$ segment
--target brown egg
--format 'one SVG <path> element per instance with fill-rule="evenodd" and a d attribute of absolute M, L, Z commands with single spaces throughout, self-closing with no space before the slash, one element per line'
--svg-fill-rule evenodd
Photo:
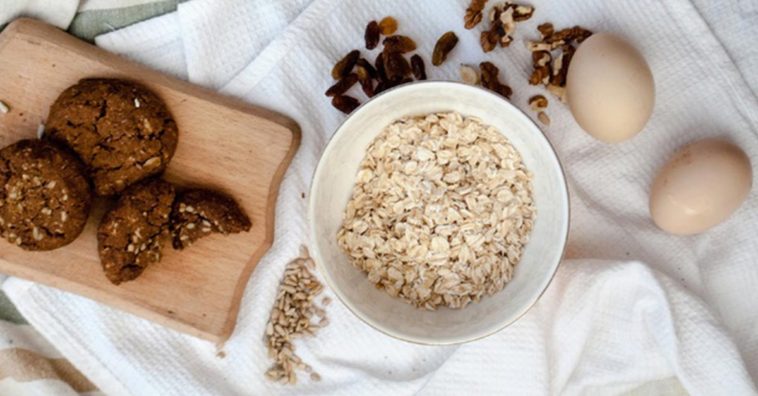
<path fill-rule="evenodd" d="M 572 114 L 580 126 L 592 136 L 604 142 L 613 143 L 631 138 L 642 130 L 650 117 L 654 106 L 655 93 L 653 75 L 644 58 L 631 44 L 615 36 L 605 33 L 598 33 L 591 36 L 580 45 L 572 59 L 568 70 L 566 87 L 567 98 Z"/>
<path fill-rule="evenodd" d="M 722 140 L 709 138 L 692 143 L 680 149 L 659 172 L 651 189 L 650 202 L 650 213 L 655 223 L 662 229 L 673 234 L 684 235 L 700 233 L 724 221 L 740 206 L 747 196 L 752 186 L 752 171 L 750 160 L 742 150 L 734 145 Z"/>

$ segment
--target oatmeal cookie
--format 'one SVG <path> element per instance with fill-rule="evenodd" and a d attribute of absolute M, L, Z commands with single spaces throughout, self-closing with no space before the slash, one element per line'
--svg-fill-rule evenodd
<path fill-rule="evenodd" d="M 22 140 L 0 150 L 0 236 L 26 250 L 52 250 L 68 244 L 78 237 L 86 224 L 92 200 L 92 193 L 83 166 L 76 156 L 61 148 L 49 143 L 37 140 Z"/>
<path fill-rule="evenodd" d="M 120 193 L 128 186 L 141 180 L 164 171 L 176 149 L 178 133 L 176 124 L 164 103 L 154 94 L 145 88 L 132 82 L 110 79 L 84 79 L 64 91 L 51 107 L 45 130 L 45 138 L 65 144 L 78 154 L 87 167 L 88 172 L 93 181 L 96 194 L 106 196 Z"/>
<path fill-rule="evenodd" d="M 102 266 L 106 276 L 112 283 L 117 284 L 135 279 L 150 265 L 160 261 L 162 248 L 169 235 L 169 217 L 175 196 L 175 188 L 171 184 L 160 179 L 150 179 L 129 187 L 119 199 L 114 207 L 104 215 L 98 229 L 98 248 Z"/>
<path fill-rule="evenodd" d="M 171 217 L 171 223 L 173 243 L 174 248 L 180 250 L 190 246 L 195 241 L 211 233 L 220 233 L 226 235 L 250 230 L 252 224 L 249 218 L 236 202 L 232 198 L 213 191 L 201 189 L 192 189 L 181 193 L 175 201 Z"/>

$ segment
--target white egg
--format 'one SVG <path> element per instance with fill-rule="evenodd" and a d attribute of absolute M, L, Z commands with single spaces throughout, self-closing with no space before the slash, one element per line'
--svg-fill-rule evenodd
<path fill-rule="evenodd" d="M 567 76 L 567 98 L 572 114 L 580 126 L 592 136 L 604 142 L 615 143 L 631 138 L 642 130 L 650 117 L 654 106 L 655 89 L 652 72 L 641 54 L 631 45 L 618 37 L 605 33 L 599 33 L 591 36 L 580 45 L 571 60 Z"/>
<path fill-rule="evenodd" d="M 741 206 L 752 186 L 752 169 L 749 159 L 744 152 L 732 144 L 719 139 L 704 139 L 688 145 L 679 150 L 659 172 L 651 189 L 650 204 L 650 213 L 655 223 L 662 229 L 673 234 L 686 235 L 700 233 L 722 222 Z"/>

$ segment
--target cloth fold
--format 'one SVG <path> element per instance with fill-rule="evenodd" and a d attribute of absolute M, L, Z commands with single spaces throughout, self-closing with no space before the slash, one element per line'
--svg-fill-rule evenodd
<path fill-rule="evenodd" d="M 758 198 L 755 191 L 729 221 L 699 236 L 675 237 L 658 230 L 649 219 L 647 198 L 653 175 L 679 145 L 707 136 L 722 136 L 733 140 L 753 158 L 758 158 L 758 103 L 725 51 L 691 3 L 685 0 L 621 2 L 594 0 L 566 3 L 534 1 L 537 10 L 532 20 L 519 24 L 513 46 L 482 55 L 477 30 L 463 30 L 462 17 L 468 1 L 381 1 L 314 0 L 289 26 L 283 21 L 238 52 L 239 42 L 212 38 L 250 34 L 249 24 L 267 15 L 241 12 L 242 17 L 221 21 L 205 13 L 223 6 L 239 10 L 248 6 L 245 0 L 224 0 L 203 8 L 199 0 L 180 5 L 178 12 L 97 38 L 97 44 L 158 68 L 181 71 L 179 56 L 184 56 L 188 79 L 288 115 L 300 124 L 304 139 L 285 177 L 277 203 L 275 244 L 257 267 L 247 287 L 234 334 L 224 347 L 226 358 L 217 357 L 215 346 L 68 293 L 12 278 L 2 286 L 30 322 L 101 389 L 109 394 L 458 394 L 463 393 L 568 394 L 617 394 L 628 392 L 755 395 L 752 378 L 758 378 L 758 316 L 753 303 L 758 300 L 758 248 L 754 236 L 758 228 Z M 503 70 L 505 81 L 514 88 L 513 104 L 527 110 L 527 98 L 541 91 L 527 83 L 532 58 L 521 42 L 537 36 L 536 25 L 549 20 L 559 27 L 581 24 L 595 31 L 610 31 L 631 39 L 648 60 L 656 80 L 656 109 L 645 131 L 625 144 L 600 144 L 581 131 L 565 106 L 553 99 L 548 110 L 553 123 L 544 130 L 565 165 L 572 201 L 572 224 L 567 256 L 549 289 L 532 310 L 512 326 L 488 338 L 456 347 L 429 347 L 404 343 L 375 332 L 337 303 L 329 307 L 330 325 L 313 338 L 297 342 L 297 351 L 324 379 L 290 388 L 267 383 L 262 376 L 269 364 L 261 337 L 284 265 L 308 239 L 303 198 L 322 149 L 344 116 L 332 108 L 323 91 L 332 83 L 329 72 L 334 62 L 351 49 L 363 47 L 363 30 L 368 21 L 388 15 L 398 18 L 401 33 L 415 38 L 431 79 L 458 80 L 458 64 L 490 60 Z M 447 30 L 455 30 L 461 41 L 442 68 L 428 64 L 436 39 Z M 285 6 L 271 15 L 298 15 Z M 154 57 L 159 47 L 173 56 Z M 218 65 L 222 53 L 229 66 Z M 213 29 L 202 23 L 215 20 Z M 291 0 L 280 3 L 305 5 Z"/>
<path fill-rule="evenodd" d="M 72 21 L 79 6 L 79 0 L 5 0 L 0 3 L 0 26 L 10 22 L 19 17 L 31 17 L 42 20 L 59 28 L 66 29 Z"/>

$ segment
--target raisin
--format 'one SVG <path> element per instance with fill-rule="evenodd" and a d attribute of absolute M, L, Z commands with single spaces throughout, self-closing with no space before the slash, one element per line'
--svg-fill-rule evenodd
<path fill-rule="evenodd" d="M 446 60 L 447 56 L 454 48 L 458 44 L 458 39 L 454 32 L 450 31 L 440 37 L 435 45 L 433 53 L 432 62 L 433 65 L 438 66 L 442 64 Z"/>
<path fill-rule="evenodd" d="M 380 40 L 380 28 L 377 22 L 372 20 L 367 26 L 364 34 L 366 49 L 371 50 L 377 47 Z"/>
<path fill-rule="evenodd" d="M 352 70 L 360 56 L 360 52 L 357 50 L 353 50 L 346 55 L 339 61 L 336 63 L 331 72 L 333 79 L 339 80 L 348 75 Z"/>
<path fill-rule="evenodd" d="M 413 79 L 410 77 L 403 77 L 403 78 L 395 80 L 389 81 L 386 85 L 387 89 L 391 88 L 408 83 L 413 82 Z"/>
<path fill-rule="evenodd" d="M 343 113 L 348 114 L 357 108 L 361 104 L 358 100 L 350 96 L 339 95 L 332 98 L 332 105 Z"/>
<path fill-rule="evenodd" d="M 388 80 L 393 81 L 399 80 L 411 74 L 411 68 L 408 62 L 402 54 L 397 52 L 386 52 L 385 49 L 384 58 L 384 69 L 387 76 Z"/>
<path fill-rule="evenodd" d="M 418 80 L 426 80 L 427 78 L 426 74 L 425 67 L 423 60 L 417 53 L 411 57 L 411 66 L 414 77 Z"/>
<path fill-rule="evenodd" d="M 355 73 L 351 73 L 333 85 L 326 91 L 325 95 L 330 97 L 344 94 L 348 90 L 359 80 L 359 76 Z"/>
<path fill-rule="evenodd" d="M 395 85 L 396 86 L 402 85 L 403 84 L 410 83 L 414 81 L 411 77 L 406 77 L 398 81 Z"/>
<path fill-rule="evenodd" d="M 375 92 L 374 88 L 373 81 L 372 79 L 359 79 L 359 82 L 363 91 L 366 96 L 370 98 L 374 96 Z"/>
<path fill-rule="evenodd" d="M 375 67 L 377 72 L 378 78 L 376 78 L 380 81 L 388 81 L 388 78 L 385 69 L 384 63 L 384 59 L 385 55 L 384 52 L 380 52 L 375 61 Z"/>
<path fill-rule="evenodd" d="M 389 88 L 387 82 L 383 81 L 380 81 L 376 86 L 374 89 L 374 95 L 376 95 L 384 91 Z"/>
<path fill-rule="evenodd" d="M 379 27 L 383 35 L 388 36 L 394 34 L 397 30 L 398 25 L 396 19 L 390 16 L 383 18 L 379 23 Z"/>
<path fill-rule="evenodd" d="M 360 58 L 357 63 L 356 66 L 364 69 L 369 75 L 372 79 L 378 79 L 379 76 L 377 70 L 372 66 L 370 62 L 363 58 Z"/>
<path fill-rule="evenodd" d="M 374 95 L 373 78 L 370 73 L 367 69 L 365 65 L 358 64 L 356 68 L 357 79 L 360 84 L 363 91 L 368 97 L 372 97 Z M 369 64 L 368 66 L 374 69 Z"/>
<path fill-rule="evenodd" d="M 415 42 L 410 38 L 406 36 L 399 35 L 395 35 L 386 38 L 383 42 L 385 49 L 394 52 L 406 53 L 415 50 L 417 47 Z"/>
<path fill-rule="evenodd" d="M 357 76 L 357 80 L 360 81 L 368 79 L 372 79 L 372 78 L 369 73 L 363 65 L 356 65 L 354 74 L 358 75 Z"/>

